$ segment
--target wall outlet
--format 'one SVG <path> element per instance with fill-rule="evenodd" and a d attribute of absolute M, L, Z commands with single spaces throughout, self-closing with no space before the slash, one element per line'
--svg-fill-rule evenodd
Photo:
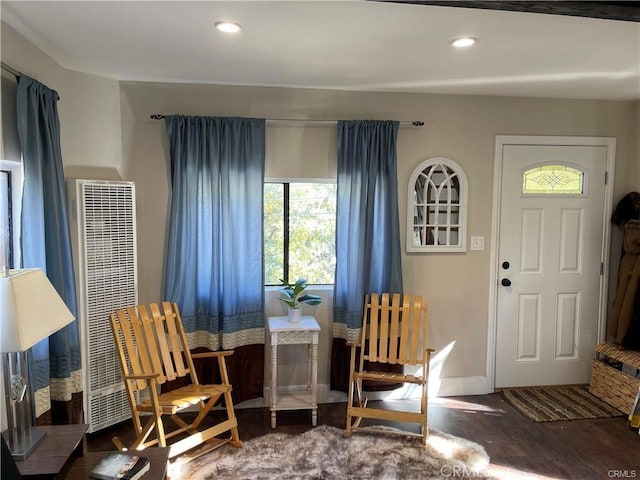
<path fill-rule="evenodd" d="M 480 251 L 484 250 L 484 245 L 485 237 L 481 236 L 472 236 L 471 239 L 471 245 L 470 249 L 473 251 Z"/>

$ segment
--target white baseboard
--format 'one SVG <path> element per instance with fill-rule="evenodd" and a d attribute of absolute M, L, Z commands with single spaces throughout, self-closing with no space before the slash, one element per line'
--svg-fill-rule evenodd
<path fill-rule="evenodd" d="M 472 377 L 453 377 L 440 379 L 440 384 L 434 396 L 441 397 L 469 395 L 479 395 L 491 393 L 493 391 L 489 386 L 489 381 L 488 377 L 482 376 L 476 376 Z"/>
<path fill-rule="evenodd" d="M 347 401 L 347 396 L 345 393 L 336 391 L 331 391 L 328 384 L 317 385 L 317 403 L 338 403 Z M 235 409 L 250 408 L 260 408 L 269 406 L 270 392 L 270 387 L 265 386 L 262 397 L 249 400 L 234 405 Z M 307 385 L 289 385 L 291 386 L 280 387 L 277 389 L 281 392 L 304 390 Z"/>
<path fill-rule="evenodd" d="M 438 379 L 431 379 L 429 383 L 429 398 L 469 395 L 477 395 L 490 393 L 487 377 L 454 377 Z M 367 398 L 372 400 L 381 399 L 393 400 L 416 399 L 420 399 L 420 391 L 417 385 L 411 384 L 405 384 L 404 386 L 392 391 L 380 392 L 367 392 Z"/>
<path fill-rule="evenodd" d="M 431 397 L 444 397 L 470 395 L 479 395 L 491 393 L 492 389 L 488 385 L 488 377 L 480 376 L 472 377 L 452 377 L 435 380 L 431 380 L 429 388 Z M 407 384 L 393 391 L 367 392 L 367 398 L 371 400 L 420 398 L 414 385 Z M 317 388 L 317 403 L 339 403 L 347 401 L 347 393 L 331 390 L 327 384 L 319 384 Z M 265 386 L 263 398 L 252 399 L 235 405 L 236 408 L 260 408 L 269 406 L 270 388 Z M 284 392 L 304 389 L 307 386 L 294 386 L 280 387 L 279 390 Z"/>
<path fill-rule="evenodd" d="M 319 384 L 316 391 L 317 399 L 317 403 L 332 403 L 347 402 L 347 396 L 344 392 L 331 391 L 328 384 Z M 236 405 L 236 408 L 244 408 L 269 407 L 270 392 L 270 387 L 266 385 L 263 392 L 264 398 L 253 399 Z M 280 386 L 277 390 L 281 392 L 298 391 L 306 389 L 306 385 L 290 385 L 288 386 Z"/>

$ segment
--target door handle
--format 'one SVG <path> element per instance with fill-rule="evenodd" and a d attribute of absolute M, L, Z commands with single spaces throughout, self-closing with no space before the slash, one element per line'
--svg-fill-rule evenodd
<path fill-rule="evenodd" d="M 511 286 L 512 282 L 507 278 L 503 278 L 501 281 L 501 285 L 505 287 L 507 287 Z"/>

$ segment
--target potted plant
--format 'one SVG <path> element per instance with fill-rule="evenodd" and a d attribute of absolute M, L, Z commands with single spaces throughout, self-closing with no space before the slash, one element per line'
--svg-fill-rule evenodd
<path fill-rule="evenodd" d="M 299 321 L 301 316 L 301 304 L 304 303 L 311 305 L 317 305 L 321 303 L 321 298 L 317 295 L 307 294 L 301 295 L 303 291 L 307 288 L 308 284 L 306 278 L 300 278 L 294 282 L 296 283 L 289 283 L 282 279 L 280 280 L 283 287 L 278 290 L 284 295 L 279 299 L 288 305 L 288 317 L 290 322 L 294 323 Z"/>

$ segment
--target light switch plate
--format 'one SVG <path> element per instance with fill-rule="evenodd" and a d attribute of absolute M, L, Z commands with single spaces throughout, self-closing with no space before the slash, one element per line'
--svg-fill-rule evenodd
<path fill-rule="evenodd" d="M 472 236 L 471 239 L 471 245 L 470 249 L 473 251 L 480 251 L 484 250 L 484 245 L 485 237 L 483 236 Z"/>

